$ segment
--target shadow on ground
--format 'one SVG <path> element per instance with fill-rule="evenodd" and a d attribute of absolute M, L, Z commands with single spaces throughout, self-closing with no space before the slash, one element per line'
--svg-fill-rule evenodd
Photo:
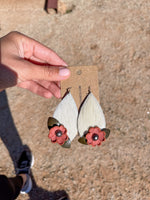
<path fill-rule="evenodd" d="M 27 146 L 23 144 L 20 138 L 16 128 L 14 124 L 12 116 L 9 107 L 6 92 L 4 91 L 0 93 L 0 136 L 2 140 L 9 152 L 9 154 L 13 162 L 15 170 L 16 168 L 16 162 L 24 148 L 24 147 L 28 147 Z M 68 197 L 65 199 L 69 198 L 65 190 L 59 191 L 51 192 L 38 187 L 35 181 L 33 173 L 31 172 L 32 179 L 33 183 L 33 188 L 29 194 L 29 196 L 30 200 L 39 200 L 37 199 L 44 200 L 57 200 L 62 197 Z"/>

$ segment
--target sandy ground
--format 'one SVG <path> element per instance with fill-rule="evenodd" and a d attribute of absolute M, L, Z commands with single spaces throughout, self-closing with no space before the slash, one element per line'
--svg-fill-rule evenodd
<path fill-rule="evenodd" d="M 13 30 L 17 30 L 34 38 L 53 49 L 70 65 L 97 65 L 99 70 L 99 85 L 100 101 L 106 117 L 107 126 L 111 131 L 111 135 L 108 140 L 99 147 L 94 148 L 82 145 L 77 142 L 77 138 L 73 141 L 71 149 L 67 150 L 62 148 L 58 145 L 53 145 L 48 139 L 47 118 L 52 115 L 58 102 L 55 98 L 48 100 L 30 93 L 30 92 L 17 88 L 11 88 L 0 94 L 0 133 L 1 137 L 0 144 L 0 173 L 10 176 L 14 176 L 14 166 L 19 155 L 23 148 L 23 145 L 28 145 L 32 152 L 35 158 L 35 163 L 32 171 L 34 183 L 33 189 L 29 195 L 20 195 L 17 200 L 42 200 L 57 199 L 61 192 L 65 192 L 69 195 L 71 200 L 146 200 L 150 199 L 150 13 L 150 2 L 145 0 L 129 0 L 125 1 L 119 0 L 90 0 L 70 1 L 74 6 L 72 11 L 65 14 L 48 14 L 43 10 L 44 4 L 44 0 L 34 1 L 0 0 L 0 37 Z"/>

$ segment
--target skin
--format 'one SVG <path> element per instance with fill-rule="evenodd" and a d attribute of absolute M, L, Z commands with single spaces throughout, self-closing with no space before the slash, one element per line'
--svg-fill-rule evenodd
<path fill-rule="evenodd" d="M 18 175 L 22 177 L 23 183 L 22 188 L 23 188 L 27 180 L 27 178 L 26 174 L 19 174 L 21 175 Z"/>
<path fill-rule="evenodd" d="M 16 86 L 27 89 L 34 93 L 46 98 L 50 98 L 54 95 L 57 99 L 61 97 L 60 90 L 60 81 L 67 79 L 70 75 L 70 72 L 68 68 L 66 63 L 53 51 L 49 48 L 41 44 L 35 40 L 24 35 L 18 32 L 11 32 L 5 36 L 0 39 L 0 91 L 10 87 Z"/>
<path fill-rule="evenodd" d="M 61 97 L 60 90 L 60 81 L 67 79 L 70 75 L 70 72 L 68 68 L 66 63 L 53 51 L 49 48 L 41 44 L 33 39 L 26 36 L 18 32 L 11 32 L 5 36 L 0 39 L 0 92 L 7 88 L 11 87 L 16 86 L 27 89 L 32 92 L 36 94 L 46 98 L 50 98 L 54 95 L 57 99 Z M 20 174 L 23 180 L 23 187 L 26 182 L 27 178 L 26 174 Z"/>

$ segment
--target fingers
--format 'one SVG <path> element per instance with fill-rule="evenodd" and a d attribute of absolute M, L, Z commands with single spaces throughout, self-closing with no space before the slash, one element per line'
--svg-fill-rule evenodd
<path fill-rule="evenodd" d="M 20 83 L 17 85 L 22 88 L 27 89 L 32 92 L 39 95 L 47 98 L 52 98 L 50 97 L 55 96 L 57 98 L 61 98 L 60 87 L 56 84 L 58 83 L 53 82 L 43 81 L 36 82 L 38 81 L 28 81 Z"/>
<path fill-rule="evenodd" d="M 55 82 L 60 89 L 61 89 L 61 85 L 60 81 L 57 81 Z"/>
<path fill-rule="evenodd" d="M 40 96 L 47 98 L 51 98 L 53 96 L 51 92 L 47 89 L 43 87 L 37 83 L 33 81 L 27 81 L 25 82 L 19 83 L 17 86 L 28 90 Z"/>
<path fill-rule="evenodd" d="M 10 85 L 12 86 L 16 85 L 23 88 L 30 90 L 32 92 L 44 97 L 49 98 L 53 96 L 60 98 L 60 81 L 67 79 L 70 75 L 70 70 L 66 67 L 67 65 L 55 52 L 31 38 L 28 37 L 20 33 L 16 32 L 12 32 L 3 38 L 2 53 L 2 60 L 5 66 L 8 66 L 8 73 L 10 74 L 11 69 L 16 75 L 16 82 L 12 84 L 12 80 L 9 78 Z"/>
<path fill-rule="evenodd" d="M 61 96 L 60 87 L 56 84 L 58 83 L 46 81 L 39 81 L 38 84 L 39 84 L 50 91 L 54 97 L 55 96 L 57 98 L 61 98 Z"/>
<path fill-rule="evenodd" d="M 43 62 L 45 62 L 52 65 L 67 66 L 66 62 L 57 55 L 54 51 L 40 43 L 33 39 L 26 36 L 24 36 L 22 40 L 22 44 L 24 51 L 24 57 L 31 58 L 38 61 Z"/>
<path fill-rule="evenodd" d="M 14 31 L 12 32 L 11 32 L 7 35 L 4 37 L 10 40 L 8 41 L 13 41 L 16 45 L 18 49 L 19 55 L 20 57 L 30 59 L 44 63 L 47 63 L 52 65 L 67 66 L 66 62 L 57 55 L 54 51 L 49 48 L 45 46 L 39 42 L 21 33 Z"/>
<path fill-rule="evenodd" d="M 18 60 L 18 71 L 19 79 L 22 81 L 33 80 L 37 80 L 54 81 L 59 81 L 64 80 L 68 78 L 69 78 L 70 74 L 70 70 L 66 67 L 51 66 L 47 65 L 39 65 L 32 63 L 27 60 L 21 59 L 22 60 Z M 21 68 L 19 67 L 22 66 Z"/>

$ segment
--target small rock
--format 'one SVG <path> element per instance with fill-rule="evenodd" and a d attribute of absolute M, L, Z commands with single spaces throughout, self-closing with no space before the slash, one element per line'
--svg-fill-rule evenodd
<path fill-rule="evenodd" d="M 97 49 L 98 48 L 97 44 L 92 44 L 90 47 L 91 50 Z"/>
<path fill-rule="evenodd" d="M 65 0 L 58 0 L 58 10 L 57 8 L 58 13 L 63 14 L 69 13 L 72 12 L 75 7 L 75 6 L 71 1 Z"/>
<path fill-rule="evenodd" d="M 123 69 L 123 65 L 120 63 L 119 63 L 115 65 L 114 64 L 113 71 L 117 72 L 121 72 Z"/>
<path fill-rule="evenodd" d="M 51 8 L 52 9 L 48 8 L 47 11 L 48 13 L 52 15 L 56 14 L 56 10 Z"/>

